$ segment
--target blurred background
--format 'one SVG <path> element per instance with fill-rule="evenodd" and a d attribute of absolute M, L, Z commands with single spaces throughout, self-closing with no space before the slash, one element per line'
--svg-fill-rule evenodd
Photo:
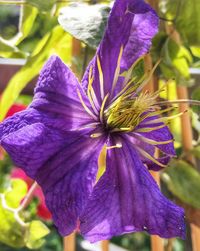
<path fill-rule="evenodd" d="M 31 187 L 33 182 L 19 167 L 15 167 L 4 150 L 0 148 L 0 251 L 6 251 L 19 250 L 23 251 L 33 249 L 44 251 L 73 251 L 77 250 L 106 251 L 121 251 L 125 250 L 136 251 L 199 251 L 200 247 L 200 161 L 200 132 L 199 107 L 182 104 L 179 108 L 182 111 L 188 109 L 187 114 L 172 121 L 170 126 L 175 138 L 175 145 L 178 157 L 172 161 L 166 169 L 154 176 L 159 183 L 164 194 L 176 203 L 185 208 L 187 224 L 187 237 L 185 241 L 178 239 L 165 240 L 155 237 L 151 237 L 145 233 L 136 233 L 113 238 L 110 242 L 99 243 L 92 245 L 82 239 L 78 233 L 64 240 L 58 234 L 51 221 L 51 215 L 46 207 L 42 191 L 38 187 L 34 192 L 30 201 L 20 215 L 23 221 L 31 223 L 28 229 L 16 221 L 13 213 L 4 206 L 5 201 L 10 208 L 17 208 Z M 65 63 L 69 65 L 80 79 L 83 74 L 88 63 L 94 54 L 104 32 L 112 1 L 100 1 L 36 0 L 5 0 L 0 2 L 0 117 L 1 121 L 15 113 L 26 108 L 32 100 L 33 91 L 39 73 L 46 60 L 53 54 L 59 55 Z M 165 91 L 161 93 L 160 100 L 166 100 L 183 99 L 187 98 L 200 100 L 200 0 L 149 0 L 149 4 L 156 10 L 160 18 L 160 30 L 154 39 L 151 51 L 136 67 L 135 74 L 141 76 L 155 64 L 158 60 L 162 59 L 149 84 L 149 88 L 156 90 L 165 84 Z"/>

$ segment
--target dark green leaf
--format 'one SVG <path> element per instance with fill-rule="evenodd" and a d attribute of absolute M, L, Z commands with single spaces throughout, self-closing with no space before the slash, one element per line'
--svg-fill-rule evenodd
<path fill-rule="evenodd" d="M 93 5 L 82 4 L 78 3 L 80 4 L 75 4 L 61 9 L 61 11 L 58 20 L 61 26 L 68 32 L 78 39 L 89 45 L 91 47 L 96 48 L 100 42 L 102 38 L 107 21 L 108 16 L 111 9 L 106 5 L 101 4 Z"/>
<path fill-rule="evenodd" d="M 162 9 L 168 19 L 175 19 L 175 26 L 178 31 L 181 35 L 185 42 L 189 43 L 191 45 L 195 45 L 199 46 L 200 42 L 200 17 L 199 13 L 200 7 L 200 1 L 198 0 L 189 0 L 191 1 L 185 0 L 161 0 L 160 3 L 163 7 Z"/>
<path fill-rule="evenodd" d="M 182 201 L 196 208 L 200 208 L 200 175 L 198 171 L 196 170 L 190 165 L 184 161 L 180 160 L 175 160 L 171 162 L 170 166 L 166 168 L 164 173 L 161 176 L 163 180 L 167 185 L 169 190 L 178 198 Z"/>

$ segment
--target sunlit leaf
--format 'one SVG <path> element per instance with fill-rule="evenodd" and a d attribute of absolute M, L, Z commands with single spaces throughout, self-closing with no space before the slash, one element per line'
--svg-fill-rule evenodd
<path fill-rule="evenodd" d="M 7 58 L 22 58 L 26 57 L 26 54 L 18 49 L 16 46 L 12 45 L 12 43 L 0 37 L 0 57 Z"/>
<path fill-rule="evenodd" d="M 27 247 L 32 249 L 38 248 L 42 246 L 44 242 L 44 237 L 49 233 L 49 229 L 40 221 L 33 221 L 26 223 L 22 219 L 20 214 L 16 211 L 27 192 L 27 187 L 26 183 L 22 180 L 18 179 L 11 180 L 11 186 L 6 189 L 4 193 L 0 194 L 0 242 L 12 247 L 17 248 Z"/>
<path fill-rule="evenodd" d="M 42 238 L 49 234 L 49 229 L 40 221 L 32 221 L 30 224 L 28 234 L 27 232 L 26 241 L 26 246 L 31 249 L 36 249 L 42 246 L 43 245 L 45 240 Z"/>
<path fill-rule="evenodd" d="M 183 46 L 178 44 L 173 40 L 169 37 L 165 42 L 161 51 L 162 61 L 160 65 L 163 75 L 167 78 L 175 78 L 178 84 L 180 83 L 183 84 L 189 84 L 190 78 L 190 71 L 189 69 L 192 62 L 192 57 L 189 51 Z"/>
<path fill-rule="evenodd" d="M 9 82 L 5 90 L 2 95 L 0 102 L 0 120 L 2 120 L 6 114 L 8 110 L 12 105 L 23 89 L 35 76 L 37 76 L 45 62 L 51 54 L 55 54 L 59 55 L 65 62 L 70 62 L 71 52 L 70 48 L 71 46 L 71 36 L 64 31 L 60 26 L 56 26 L 51 32 L 44 36 L 44 37 L 37 46 L 30 57 L 28 58 L 27 62 L 12 78 Z"/>
<path fill-rule="evenodd" d="M 90 5 L 77 3 L 61 9 L 60 14 L 58 20 L 61 26 L 68 32 L 78 39 L 89 45 L 91 47 L 96 48 L 101 40 L 103 35 L 107 20 L 110 9 L 108 5 L 102 4 Z"/>
<path fill-rule="evenodd" d="M 19 179 L 13 179 L 11 182 L 11 186 L 10 191 L 6 192 L 5 196 L 7 204 L 9 207 L 16 208 L 18 207 L 23 197 L 26 195 L 27 191 L 27 185 L 23 180 Z"/>
<path fill-rule="evenodd" d="M 5 208 L 4 208 L 2 199 L 0 197 L 0 223 L 1 221 L 0 228 L 0 242 L 2 242 L 12 247 L 23 247 L 25 244 L 24 240 L 24 236 L 26 229 L 17 222 L 14 216 L 14 213 Z M 16 180 L 12 182 L 12 187 L 5 191 L 4 195 L 6 199 L 6 204 L 11 206 L 12 203 L 14 207 L 19 206 L 20 200 L 24 197 L 25 193 L 25 189 L 26 184 L 23 184 L 24 182 L 20 180 Z M 18 187 L 22 186 L 22 188 Z"/>
<path fill-rule="evenodd" d="M 162 175 L 163 182 L 164 181 L 167 185 L 168 189 L 178 198 L 182 201 L 196 208 L 200 208 L 200 175 L 198 171 L 194 169 L 191 165 L 182 160 L 175 160 L 173 161 L 172 161 L 169 167 L 165 169 L 165 171 Z"/>
<path fill-rule="evenodd" d="M 200 5 L 200 1 L 198 0 L 193 0 L 187 1 L 189 0 L 160 0 L 159 4 L 163 7 L 162 10 L 165 15 L 168 19 L 175 19 L 175 26 L 179 33 L 180 33 L 183 40 L 191 45 L 195 45 L 199 46 L 200 42 L 200 17 L 199 13 Z"/>
<path fill-rule="evenodd" d="M 16 45 L 17 45 L 28 36 L 32 29 L 33 25 L 38 13 L 38 9 L 32 6 L 28 5 L 25 5 L 21 7 L 20 19 L 19 24 L 19 31 L 17 35 L 12 39 L 12 43 Z"/>
<path fill-rule="evenodd" d="M 200 59 L 200 46 L 191 46 L 190 49 L 191 49 L 192 53 L 195 57 L 199 57 Z"/>

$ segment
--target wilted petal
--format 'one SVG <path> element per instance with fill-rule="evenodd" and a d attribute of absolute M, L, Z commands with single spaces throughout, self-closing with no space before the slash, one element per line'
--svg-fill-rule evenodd
<path fill-rule="evenodd" d="M 89 240 L 93 242 L 103 239 L 108 239 L 113 236 L 131 232 L 142 231 L 146 231 L 152 234 L 160 235 L 162 237 L 167 238 L 179 236 L 179 237 L 184 238 L 185 233 L 184 214 L 183 209 L 175 205 L 162 195 L 156 183 L 151 176 L 148 171 L 142 163 L 138 154 L 131 144 L 124 141 L 122 141 L 123 148 L 109 150 L 107 158 L 107 168 L 105 173 L 101 178 L 94 189 L 86 208 L 81 218 L 81 230 L 84 236 Z"/>
<path fill-rule="evenodd" d="M 126 70 L 128 70 L 137 59 L 148 51 L 151 45 L 151 40 L 158 30 L 158 18 L 155 12 L 142 0 L 116 0 L 112 9 L 108 22 L 104 37 L 97 51 L 97 54 L 91 62 L 83 78 L 83 86 L 87 87 L 90 68 L 92 67 L 94 76 L 93 88 L 94 88 L 100 102 L 102 99 L 100 92 L 99 68 L 96 60 L 99 58 L 100 64 L 102 69 L 104 81 L 104 94 L 111 93 L 112 86 L 117 80 L 114 76 L 118 78 L 118 74 Z M 116 70 L 118 67 L 118 73 L 116 76 Z M 120 89 L 119 85 L 116 90 Z M 120 55 L 120 50 L 121 52 L 121 58 Z M 112 95 L 114 95 L 113 91 Z"/>
<path fill-rule="evenodd" d="M 35 123 L 10 134 L 2 139 L 1 143 L 11 157 L 15 165 L 19 166 L 32 178 L 37 181 L 42 188 L 45 195 L 47 205 L 53 216 L 54 221 L 59 230 L 60 233 L 64 235 L 68 234 L 76 228 L 78 218 L 84 207 L 88 197 L 91 192 L 96 176 L 98 157 L 100 151 L 103 144 L 103 139 L 91 139 L 86 132 L 82 133 L 67 133 L 63 131 L 57 131 L 53 128 L 46 127 L 41 123 Z"/>

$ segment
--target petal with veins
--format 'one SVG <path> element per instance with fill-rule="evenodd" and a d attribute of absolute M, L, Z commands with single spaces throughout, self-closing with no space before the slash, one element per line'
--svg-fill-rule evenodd
<path fill-rule="evenodd" d="M 184 210 L 174 204 L 162 195 L 156 183 L 151 176 L 148 171 L 142 163 L 137 152 L 130 144 L 125 141 L 122 141 L 123 148 L 109 150 L 107 157 L 107 166 L 106 171 L 97 184 L 89 200 L 86 208 L 81 216 L 81 225 L 80 227 L 83 235 L 92 242 L 104 239 L 108 239 L 113 236 L 131 232 L 142 231 L 146 231 L 152 234 L 160 235 L 161 237 L 168 238 L 177 236 L 184 238 L 185 233 Z"/>
<path fill-rule="evenodd" d="M 7 136 L 3 138 L 1 143 L 11 157 L 15 165 L 20 166 L 32 179 L 36 180 L 41 187 L 45 195 L 47 205 L 52 214 L 55 224 L 62 235 L 70 234 L 77 226 L 78 218 L 83 209 L 92 190 L 96 177 L 98 162 L 98 157 L 104 143 L 104 139 L 91 139 L 86 131 L 81 133 L 58 131 L 53 128 L 44 126 L 42 123 L 35 123 L 35 124 L 27 126 L 15 132 L 11 133 Z"/>
<path fill-rule="evenodd" d="M 110 99 L 121 90 L 121 80 L 118 81 L 119 74 L 129 69 L 136 60 L 147 52 L 151 45 L 151 40 L 158 30 L 158 18 L 155 12 L 142 0 L 116 0 L 112 9 L 108 22 L 104 37 L 97 51 L 96 55 L 90 63 L 82 80 L 84 86 L 87 90 L 89 73 L 92 66 L 94 79 L 93 87 L 100 103 L 102 102 L 101 92 L 102 86 L 102 76 L 104 81 L 104 91 L 105 95 L 112 92 L 113 85 L 116 85 L 116 90 L 111 94 Z M 99 63 L 102 70 L 102 75 L 99 69 Z"/>

